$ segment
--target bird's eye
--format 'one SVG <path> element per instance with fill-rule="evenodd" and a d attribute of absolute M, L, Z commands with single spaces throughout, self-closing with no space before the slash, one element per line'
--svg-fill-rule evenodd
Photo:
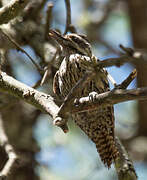
<path fill-rule="evenodd" d="M 77 41 L 79 39 L 77 37 L 73 36 L 70 38 L 74 41 Z"/>

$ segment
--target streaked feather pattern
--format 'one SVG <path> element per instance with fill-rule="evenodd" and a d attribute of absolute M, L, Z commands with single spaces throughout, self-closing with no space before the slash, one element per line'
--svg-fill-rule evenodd
<path fill-rule="evenodd" d="M 97 151 L 99 152 L 101 159 L 106 166 L 110 167 L 113 161 L 117 158 L 118 154 L 118 152 L 117 148 L 115 144 L 114 133 L 114 111 L 113 106 L 109 105 L 107 105 L 107 106 L 99 108 L 97 109 L 99 110 L 92 110 L 87 112 L 83 112 L 72 115 L 75 122 L 88 136 L 96 145 Z M 55 93 L 59 96 L 65 98 L 68 94 L 71 89 L 76 83 L 80 78 L 82 78 L 85 72 L 88 68 L 88 67 L 85 62 L 87 61 L 92 63 L 92 58 L 79 54 L 73 54 L 71 53 L 70 55 L 65 57 L 61 65 L 54 78 L 54 93 Z M 82 88 L 80 93 L 79 91 L 78 97 L 82 97 L 90 95 L 89 94 L 89 93 L 94 91 L 98 93 L 102 93 L 109 90 L 109 86 L 107 78 L 107 72 L 103 69 L 98 69 L 97 71 L 97 75 L 91 82 L 90 80 L 83 90 Z"/>

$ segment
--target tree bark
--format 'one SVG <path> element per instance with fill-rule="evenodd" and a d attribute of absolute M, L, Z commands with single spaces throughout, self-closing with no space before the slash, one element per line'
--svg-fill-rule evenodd
<path fill-rule="evenodd" d="M 136 49 L 137 48 L 142 49 L 146 51 L 147 51 L 147 1 L 145 0 L 128 0 L 130 1 L 126 1 L 128 5 L 128 10 L 130 19 L 132 35 L 133 43 Z M 138 134 L 140 135 L 147 136 L 147 130 L 146 132 L 147 122 L 147 101 L 139 101 L 138 103 L 139 121 L 139 125 Z M 141 62 L 138 66 L 137 71 L 138 69 L 137 83 L 138 87 L 140 87 L 147 86 L 147 66 L 141 65 Z"/>
<path fill-rule="evenodd" d="M 38 177 L 36 173 L 35 175 L 35 168 L 37 164 L 35 160 L 35 153 L 39 151 L 39 149 L 34 138 L 33 137 L 33 126 L 35 123 L 36 118 L 34 118 L 34 116 L 33 112 L 30 114 L 25 112 L 30 107 L 26 108 L 24 107 L 23 103 L 17 100 L 9 95 L 4 95 L 3 93 L 3 97 L 5 96 L 5 101 L 9 102 L 6 107 L 2 111 L 1 109 L 2 120 L 3 118 L 4 129 L 9 139 L 10 144 L 14 147 L 15 151 L 19 158 L 10 172 L 8 178 L 8 180 L 18 180 L 16 179 L 27 180 L 29 179 L 34 180 L 38 180 Z M 1 169 L 3 169 L 4 165 L 5 162 L 6 164 L 7 156 L 3 151 L 0 151 L 0 161 L 2 164 Z"/>
<path fill-rule="evenodd" d="M 9 142 L 13 147 L 19 159 L 18 160 L 14 165 L 9 174 L 7 178 L 9 180 L 29 180 L 27 179 L 35 180 L 39 180 L 38 176 L 35 172 L 35 168 L 37 165 L 37 163 L 35 159 L 35 155 L 39 150 L 39 148 L 36 141 L 33 136 L 33 128 L 36 122 L 37 118 L 41 111 L 37 111 L 33 109 L 27 104 L 27 105 L 20 101 L 16 98 L 11 96 L 11 95 L 1 92 L 0 93 L 0 114 L 2 118 L 4 127 L 4 130 L 8 138 Z M 8 158 L 8 156 L 1 147 L 0 149 L 0 170 L 2 170 L 3 169 Z M 9 65 L 5 68 L 6 72 L 7 72 L 12 75 L 12 70 L 10 65 L 8 61 Z"/>

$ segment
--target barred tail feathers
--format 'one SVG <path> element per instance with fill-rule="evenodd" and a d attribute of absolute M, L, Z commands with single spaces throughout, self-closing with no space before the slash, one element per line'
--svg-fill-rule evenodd
<path fill-rule="evenodd" d="M 108 107 L 93 111 L 87 112 L 83 112 L 78 114 L 74 114 L 73 119 L 74 117 L 75 122 L 87 135 L 95 144 L 98 152 L 103 163 L 104 163 L 109 169 L 111 165 L 119 155 L 119 151 L 118 150 L 115 142 L 114 131 L 114 124 L 113 107 L 109 107 L 108 105 Z"/>
<path fill-rule="evenodd" d="M 94 142 L 96 145 L 97 150 L 103 163 L 104 163 L 109 169 L 111 165 L 118 156 L 119 153 L 115 143 L 115 141 L 112 135 L 108 134 L 108 131 L 103 131 L 103 132 L 101 131 L 97 137 L 96 141 Z"/>

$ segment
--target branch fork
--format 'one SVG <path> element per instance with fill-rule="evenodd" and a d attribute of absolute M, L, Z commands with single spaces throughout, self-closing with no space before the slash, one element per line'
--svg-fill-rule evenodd
<path fill-rule="evenodd" d="M 112 97 L 116 98 L 117 95 L 119 95 L 122 89 L 126 89 L 131 82 L 133 81 L 137 74 L 137 72 L 135 68 L 128 77 L 120 84 L 115 86 L 115 88 L 111 91 L 100 94 L 95 95 L 92 102 L 91 101 L 89 96 L 87 97 L 82 97 L 79 99 L 75 99 L 76 95 L 80 89 L 81 89 L 85 86 L 87 82 L 93 78 L 96 74 L 95 72 L 88 72 L 84 75 L 82 79 L 79 80 L 76 84 L 71 90 L 60 107 L 59 112 L 58 110 L 57 116 L 54 121 L 53 120 L 54 125 L 61 127 L 64 132 L 68 132 L 68 128 L 67 123 L 68 114 L 69 112 L 76 113 L 82 111 L 93 109 L 97 109 L 99 105 L 100 106 L 107 104 L 114 104 L 113 101 L 111 103 L 111 98 L 109 101 L 108 97 Z M 116 101 L 115 103 L 117 103 Z M 64 126 L 64 130 L 63 128 Z M 66 127 L 67 129 L 65 129 Z M 119 101 L 119 98 L 118 99 Z"/>

